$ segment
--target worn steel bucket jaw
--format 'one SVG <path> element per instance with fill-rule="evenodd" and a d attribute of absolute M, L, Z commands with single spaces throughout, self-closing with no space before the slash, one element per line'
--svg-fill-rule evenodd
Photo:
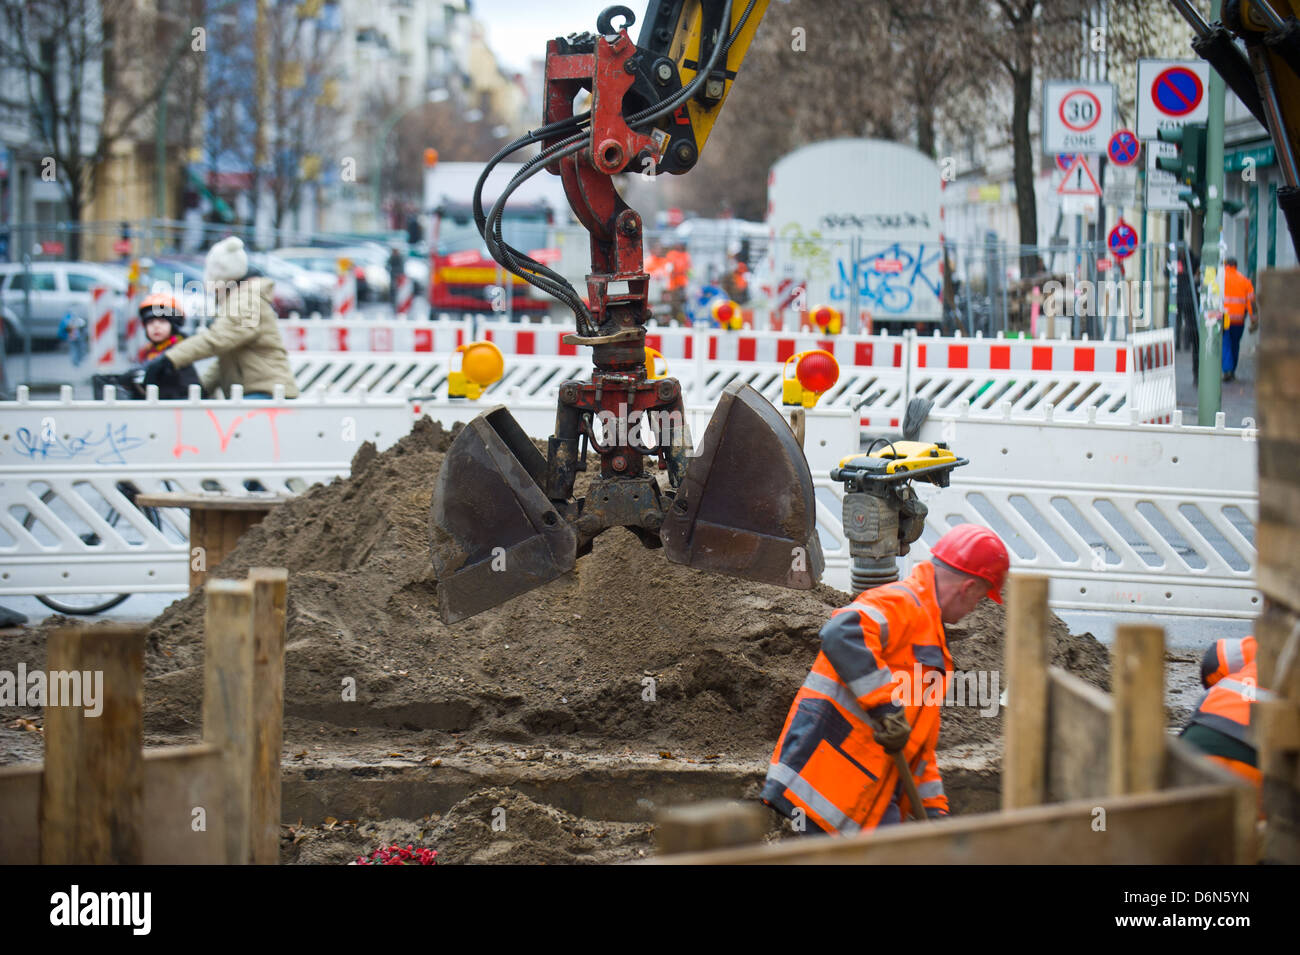
<path fill-rule="evenodd" d="M 546 460 L 503 405 L 479 415 L 460 432 L 449 447 L 435 485 L 430 516 L 431 553 L 438 584 L 439 613 L 444 623 L 453 623 L 495 606 L 557 578 L 574 568 L 578 539 L 575 529 L 543 492 L 547 468 Z"/>
<path fill-rule="evenodd" d="M 788 424 L 774 406 L 748 385 L 730 384 L 724 391 L 659 533 L 669 560 L 690 566 L 795 589 L 811 589 L 819 580 L 825 565 L 817 533 L 814 487 L 805 456 Z"/>

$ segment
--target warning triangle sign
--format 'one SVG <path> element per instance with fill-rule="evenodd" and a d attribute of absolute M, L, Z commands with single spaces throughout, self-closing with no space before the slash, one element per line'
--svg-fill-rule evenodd
<path fill-rule="evenodd" d="M 1057 189 L 1058 194 L 1065 195 L 1100 196 L 1102 191 L 1088 164 L 1084 154 L 1076 154 Z"/>

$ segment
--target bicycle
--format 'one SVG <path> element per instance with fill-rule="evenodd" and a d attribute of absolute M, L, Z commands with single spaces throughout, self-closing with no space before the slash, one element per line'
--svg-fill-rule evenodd
<path fill-rule="evenodd" d="M 98 594 L 33 595 L 43 604 L 56 612 L 72 615 L 95 615 L 116 607 L 129 597 L 130 592 L 107 596 Z M 40 501 L 75 532 L 88 547 L 102 545 L 102 539 L 75 509 L 61 502 L 59 496 L 51 486 L 40 495 Z M 117 508 L 92 488 L 93 500 L 84 491 L 80 495 L 84 503 L 90 506 L 105 523 L 119 533 L 128 544 L 143 544 L 143 538 Z M 112 386 L 120 399 L 136 400 L 144 398 L 143 369 L 138 368 L 121 374 L 93 375 L 92 382 L 96 396 L 102 395 L 104 386 Z M 135 499 L 142 492 L 129 481 L 115 483 L 116 490 L 156 528 L 162 533 L 164 524 L 159 508 L 136 506 Z M 23 519 L 23 528 L 37 538 L 53 544 L 53 535 L 47 530 L 41 530 L 36 513 L 29 511 Z M 171 482 L 164 482 L 164 489 L 172 490 Z"/>

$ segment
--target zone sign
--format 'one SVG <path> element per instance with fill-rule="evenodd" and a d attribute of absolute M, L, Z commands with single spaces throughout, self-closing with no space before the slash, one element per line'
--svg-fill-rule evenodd
<path fill-rule="evenodd" d="M 1104 153 L 1114 128 L 1115 110 L 1115 87 L 1108 83 L 1090 83 L 1066 80 L 1049 80 L 1044 85 L 1043 103 L 1042 148 L 1047 154 L 1066 153 Z"/>

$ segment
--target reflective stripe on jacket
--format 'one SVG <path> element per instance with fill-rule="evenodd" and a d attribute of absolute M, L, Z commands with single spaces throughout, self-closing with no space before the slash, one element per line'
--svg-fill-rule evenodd
<path fill-rule="evenodd" d="M 927 815 L 945 815 L 949 809 L 935 755 L 940 725 L 940 708 L 953 670 L 935 593 L 933 564 L 921 562 L 906 580 L 866 591 L 846 607 L 836 610 L 821 631 L 822 647 L 809 674 L 794 699 L 772 757 L 761 798 L 789 818 L 800 808 L 814 824 L 829 832 L 852 834 L 912 815 L 892 758 L 875 740 L 871 724 L 902 706 L 913 732 L 903 750 Z M 919 673 L 922 686 L 912 686 Z"/>
<path fill-rule="evenodd" d="M 1229 324 L 1243 324 L 1247 313 L 1254 315 L 1254 289 L 1249 279 L 1233 267 L 1224 267 L 1224 304 L 1226 320 Z"/>
<path fill-rule="evenodd" d="M 1215 730 L 1253 747 L 1253 740 L 1249 738 L 1250 705 L 1258 700 L 1271 698 L 1269 692 L 1258 687 L 1256 675 L 1256 664 L 1253 660 L 1240 670 L 1218 680 L 1205 694 L 1190 721 Z"/>
<path fill-rule="evenodd" d="M 1202 661 L 1202 684 L 1207 688 L 1211 687 L 1224 677 L 1243 669 L 1247 664 L 1256 661 L 1257 643 L 1252 634 L 1241 639 L 1225 638 L 1217 640 L 1206 652 Z"/>

